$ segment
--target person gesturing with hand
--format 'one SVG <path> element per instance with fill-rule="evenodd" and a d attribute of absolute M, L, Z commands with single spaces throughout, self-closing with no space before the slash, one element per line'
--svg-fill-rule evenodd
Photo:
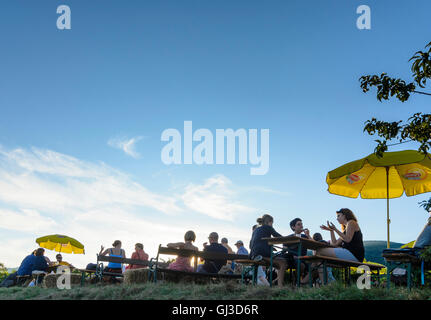
<path fill-rule="evenodd" d="M 317 254 L 327 256 L 335 257 L 340 259 L 363 262 L 364 256 L 364 249 L 361 230 L 358 223 L 357 219 L 351 210 L 346 208 L 343 208 L 335 212 L 337 213 L 337 220 L 341 226 L 341 231 L 331 222 L 327 221 L 326 225 L 321 225 L 320 228 L 326 231 L 330 231 L 331 237 L 331 245 L 336 248 L 325 248 L 317 250 Z M 336 240 L 336 233 L 340 237 Z"/>

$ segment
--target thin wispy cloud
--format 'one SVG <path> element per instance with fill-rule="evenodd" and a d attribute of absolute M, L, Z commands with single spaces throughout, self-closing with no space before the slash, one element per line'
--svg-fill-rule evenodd
<path fill-rule="evenodd" d="M 236 188 L 230 180 L 219 174 L 197 184 L 188 184 L 172 193 L 161 194 L 150 191 L 147 187 L 135 181 L 133 177 L 103 163 L 83 161 L 73 157 L 50 150 L 35 148 L 6 150 L 0 146 L 0 233 L 9 235 L 6 242 L 0 249 L 1 261 L 12 267 L 19 265 L 23 257 L 36 246 L 35 239 L 46 234 L 65 234 L 76 238 L 85 244 L 87 256 L 73 256 L 73 262 L 83 267 L 93 260 L 101 245 L 110 246 L 113 240 L 121 239 L 129 255 L 136 242 L 143 242 L 151 256 L 155 256 L 158 245 L 163 243 L 180 241 L 187 230 L 194 230 L 199 238 L 205 240 L 211 231 L 224 231 L 226 236 L 235 235 L 246 241 L 247 232 L 233 225 L 225 224 L 235 220 L 236 215 L 251 213 L 256 211 L 238 201 L 234 192 Z M 175 224 L 171 218 L 175 216 Z"/>
<path fill-rule="evenodd" d="M 174 214 L 182 211 L 174 197 L 161 195 L 150 191 L 142 185 L 136 182 L 127 175 L 102 163 L 89 163 L 54 151 L 32 148 L 31 150 L 17 149 L 10 151 L 0 150 L 0 201 L 10 204 L 28 207 L 43 212 L 53 212 L 67 214 L 71 212 L 83 211 L 85 212 L 94 208 L 100 208 L 121 206 L 143 208 L 154 210 L 168 214 Z"/>
<path fill-rule="evenodd" d="M 138 142 L 144 138 L 144 137 L 140 136 L 129 139 L 125 138 L 112 138 L 108 141 L 108 145 L 114 148 L 119 149 L 123 151 L 128 155 L 136 159 L 141 157 L 141 156 L 136 150 L 136 146 L 137 142 Z"/>
<path fill-rule="evenodd" d="M 51 218 L 42 216 L 39 212 L 34 210 L 28 209 L 22 209 L 19 211 L 8 210 L 0 209 L 0 214 L 1 228 L 10 230 L 14 231 L 29 232 L 37 231 L 38 232 L 46 232 L 58 226 L 56 222 Z"/>
<path fill-rule="evenodd" d="M 206 180 L 204 184 L 200 185 L 190 184 L 186 187 L 185 193 L 183 194 L 182 199 L 187 207 L 197 212 L 199 212 L 213 218 L 230 221 L 234 220 L 236 216 L 255 212 L 257 210 L 234 201 L 235 192 L 231 181 L 223 175 L 217 175 Z"/>

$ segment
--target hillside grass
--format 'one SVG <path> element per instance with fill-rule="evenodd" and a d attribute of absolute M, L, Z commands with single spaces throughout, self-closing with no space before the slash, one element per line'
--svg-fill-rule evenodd
<path fill-rule="evenodd" d="M 203 285 L 164 283 L 149 283 L 138 285 L 109 285 L 99 284 L 73 288 L 69 290 L 49 289 L 38 287 L 19 288 L 21 287 L 0 288 L 0 300 L 431 300 L 431 288 L 413 288 L 410 292 L 404 287 L 391 288 L 388 292 L 385 288 L 373 288 L 369 290 L 361 290 L 354 286 L 346 287 L 338 281 L 329 285 L 319 288 L 295 288 L 289 287 L 281 288 L 274 288 L 226 283 Z"/>

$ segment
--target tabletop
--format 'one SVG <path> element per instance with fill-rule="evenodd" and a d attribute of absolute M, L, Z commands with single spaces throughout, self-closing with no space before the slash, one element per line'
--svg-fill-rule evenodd
<path fill-rule="evenodd" d="M 314 250 L 320 249 L 323 248 L 331 248 L 335 247 L 327 243 L 315 241 L 315 240 L 299 237 L 292 235 L 293 236 L 276 237 L 266 238 L 262 238 L 262 240 L 267 240 L 270 245 L 282 244 L 286 245 L 297 244 L 302 243 L 302 247 L 307 249 Z"/>

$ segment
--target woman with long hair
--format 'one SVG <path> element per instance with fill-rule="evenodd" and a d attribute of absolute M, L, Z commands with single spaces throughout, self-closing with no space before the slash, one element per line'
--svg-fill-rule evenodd
<path fill-rule="evenodd" d="M 328 231 L 330 231 L 331 239 L 331 245 L 335 246 L 335 248 L 324 248 L 317 250 L 317 254 L 320 255 L 334 257 L 345 260 L 349 260 L 359 262 L 363 262 L 365 253 L 363 242 L 363 236 L 356 217 L 350 209 L 343 208 L 335 212 L 337 213 L 337 220 L 341 226 L 341 231 L 333 224 L 328 221 L 326 226 L 322 224 L 321 229 Z M 336 233 L 340 237 L 336 240 Z"/>

